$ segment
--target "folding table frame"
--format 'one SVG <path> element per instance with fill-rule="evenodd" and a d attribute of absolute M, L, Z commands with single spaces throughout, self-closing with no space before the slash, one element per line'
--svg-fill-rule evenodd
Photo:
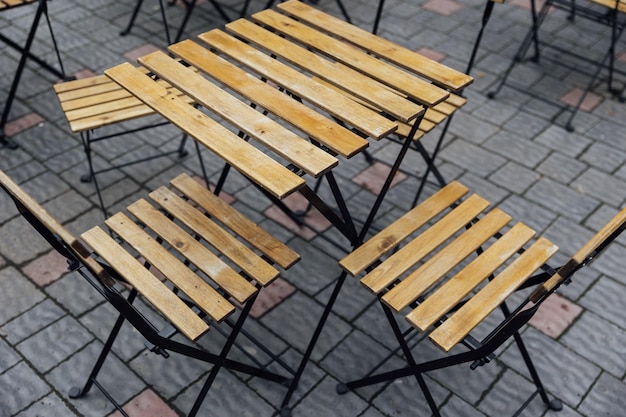
<path fill-rule="evenodd" d="M 546 0 L 537 13 L 536 0 L 531 0 L 531 16 L 532 22 L 531 27 L 507 69 L 500 79 L 499 83 L 494 90 L 488 93 L 488 98 L 494 98 L 506 83 L 508 78 L 515 67 L 524 60 L 530 47 L 534 46 L 534 54 L 531 58 L 531 62 L 539 62 L 541 46 L 549 47 L 596 66 L 595 71 L 590 75 L 590 79 L 583 93 L 574 107 L 565 124 L 565 129 L 573 133 L 574 129 L 572 122 L 588 94 L 594 87 L 602 71 L 608 68 L 608 78 L 607 83 L 609 92 L 617 97 L 622 103 L 625 99 L 623 95 L 626 84 L 620 89 L 614 89 L 613 84 L 614 73 L 626 74 L 615 69 L 615 48 L 626 26 L 626 4 L 621 0 L 582 0 L 586 4 L 573 0 Z M 539 37 L 540 27 L 554 8 L 570 12 L 568 19 L 572 21 L 577 17 L 582 17 L 609 27 L 611 31 L 609 49 L 599 62 L 593 61 L 582 55 L 567 49 L 561 48 L 553 43 L 542 42 Z"/>
<path fill-rule="evenodd" d="M 18 147 L 10 138 L 6 137 L 4 129 L 9 117 L 11 109 L 24 68 L 28 59 L 30 59 L 38 64 L 43 68 L 61 79 L 66 79 L 58 47 L 52 28 L 48 12 L 48 0 L 2 0 L 0 3 L 0 12 L 10 10 L 22 6 L 26 6 L 37 2 L 37 7 L 25 44 L 22 46 L 6 36 L 0 33 L 0 40 L 21 53 L 20 59 L 12 81 L 8 96 L 5 102 L 0 120 L 0 144 L 13 149 Z M 55 68 L 40 58 L 31 53 L 31 49 L 42 14 L 45 18 L 50 32 L 56 55 L 59 65 L 59 69 Z"/>
<path fill-rule="evenodd" d="M 227 357 L 237 338 L 260 289 L 274 281 L 280 273 L 276 267 L 287 269 L 299 260 L 299 255 L 184 173 L 170 182 L 173 188 L 161 187 L 149 194 L 150 201 L 141 198 L 127 208 L 128 215 L 123 212 L 117 213 L 105 221 L 110 233 L 97 226 L 82 234 L 79 241 L 4 173 L 0 170 L 0 185 L 14 201 L 20 213 L 58 253 L 67 259 L 70 270 L 80 273 L 120 314 L 84 386 L 72 388 L 69 394 L 70 398 L 81 398 L 95 385 L 124 417 L 129 416 L 96 378 L 104 368 L 105 361 L 124 322 L 129 322 L 146 340 L 151 351 L 167 358 L 170 351 L 213 365 L 188 415 L 195 416 L 220 369 L 224 368 L 286 385 L 288 378 L 254 365 L 232 360 Z M 209 331 L 209 323 L 225 322 L 231 329 L 219 353 L 212 353 L 192 343 Z M 140 296 L 170 323 L 161 329 L 147 318 L 146 311 L 132 303 Z M 230 318 L 236 309 L 233 303 L 242 305 L 239 317 Z M 172 340 L 172 336 L 181 333 L 187 341 Z"/>
<path fill-rule="evenodd" d="M 626 208 L 622 210 L 568 261 L 558 269 L 551 268 L 547 262 L 559 249 L 545 238 L 534 238 L 535 232 L 523 223 L 511 224 L 511 216 L 496 208 L 488 212 L 489 201 L 475 194 L 465 197 L 469 190 L 458 182 L 453 182 L 391 224 L 339 262 L 345 272 L 355 276 L 365 273 L 360 283 L 377 296 L 406 362 L 405 366 L 382 373 L 380 364 L 364 377 L 338 386 L 339 393 L 406 377 L 415 377 L 434 416 L 441 416 L 424 378 L 427 372 L 467 363 L 473 370 L 495 359 L 494 352 L 512 337 L 523 358 L 536 389 L 514 415 L 518 416 L 538 394 L 550 409 L 559 410 L 563 407 L 559 400 L 550 400 L 519 331 L 535 314 L 543 302 L 563 284 L 569 283 L 574 273 L 591 262 L 626 229 Z M 429 334 L 429 339 L 447 354 L 420 363 L 409 345 L 418 330 Z M 510 296 L 521 290 L 528 290 L 517 308 L 509 309 Z M 501 322 L 487 320 L 498 307 L 505 317 Z M 409 330 L 403 330 L 397 320 L 396 314 L 404 315 L 410 325 Z M 469 334 L 481 324 L 480 336 Z"/>

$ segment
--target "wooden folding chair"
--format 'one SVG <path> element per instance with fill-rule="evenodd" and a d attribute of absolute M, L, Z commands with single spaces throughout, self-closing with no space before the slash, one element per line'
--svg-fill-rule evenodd
<path fill-rule="evenodd" d="M 559 249 L 544 237 L 534 238 L 536 232 L 520 222 L 510 226 L 511 217 L 497 208 L 487 211 L 490 202 L 475 194 L 464 199 L 469 190 L 458 182 L 452 182 L 384 229 L 339 262 L 342 268 L 353 276 L 366 272 L 360 282 L 377 296 L 407 362 L 407 366 L 338 385 L 338 391 L 342 393 L 366 386 L 409 376 L 415 376 L 434 415 L 441 416 L 425 382 L 424 373 L 465 363 L 474 368 L 487 364 L 495 357 L 494 352 L 513 336 L 537 388 L 522 409 L 537 395 L 553 410 L 562 408 L 560 400 L 550 400 L 543 386 L 519 331 L 536 312 L 542 303 L 563 284 L 568 284 L 575 272 L 589 263 L 626 228 L 626 209 L 622 210 L 568 261 L 558 269 L 551 268 L 546 262 Z M 461 345 L 454 353 L 421 363 L 417 362 L 407 342 L 416 331 L 428 333 L 430 340 L 446 353 Z M 510 310 L 506 299 L 519 290 L 524 298 L 517 308 Z M 499 306 L 505 317 L 495 327 L 489 325 L 495 320 L 485 320 Z M 404 333 L 396 318 L 397 313 L 402 313 L 411 325 Z M 475 329 L 481 323 L 479 331 Z"/>
<path fill-rule="evenodd" d="M 221 367 L 280 383 L 288 382 L 284 376 L 226 358 L 260 289 L 273 282 L 280 273 L 273 265 L 286 269 L 299 260 L 300 256 L 184 173 L 171 181 L 171 189 L 163 186 L 149 194 L 150 202 L 143 198 L 128 206 L 128 214 L 120 212 L 106 220 L 110 233 L 97 226 L 82 234 L 79 241 L 4 173 L 0 170 L 0 186 L 14 199 L 19 211 L 52 246 L 68 260 L 69 268 L 83 276 L 120 314 L 84 387 L 71 389 L 70 398 L 80 398 L 95 384 L 123 415 L 128 416 L 98 381 L 97 377 L 124 321 L 128 321 L 147 341 L 152 351 L 167 357 L 171 351 L 214 365 L 189 414 L 196 415 L 213 381 Z M 208 331 L 211 323 L 225 322 L 232 330 L 218 353 L 212 353 L 192 344 Z M 160 331 L 133 302 L 139 295 L 170 324 Z M 242 305 L 241 313 L 234 319 L 228 318 L 235 310 L 234 303 Z M 177 332 L 185 337 L 188 342 L 171 339 Z"/>
<path fill-rule="evenodd" d="M 97 134 L 103 127 L 114 125 L 154 115 L 155 112 L 109 78 L 105 74 L 55 84 L 54 89 L 71 131 L 80 135 L 88 166 L 88 174 L 81 176 L 81 182 L 93 182 L 104 217 L 109 217 L 97 177 L 100 174 L 164 156 L 173 155 L 183 159 L 187 154 L 185 147 L 188 135 L 183 134 L 177 149 L 143 157 L 127 162 L 96 170 L 93 160 L 93 148 L 95 143 L 108 140 L 120 136 L 127 135 L 169 124 L 167 121 L 149 122 L 141 126 L 119 131 L 109 134 Z M 208 182 L 207 176 L 201 155 L 199 145 L 195 143 L 196 150 L 204 180 Z M 159 82 L 179 96 L 182 94 L 163 81 Z M 142 68 L 143 72 L 148 73 L 148 69 Z M 191 100 L 187 100 L 189 104 L 193 104 Z"/>

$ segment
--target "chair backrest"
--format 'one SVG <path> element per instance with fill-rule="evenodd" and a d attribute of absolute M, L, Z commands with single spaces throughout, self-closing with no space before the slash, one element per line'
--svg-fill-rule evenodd
<path fill-rule="evenodd" d="M 571 258 L 558 270 L 558 272 L 536 289 L 530 297 L 531 301 L 536 303 L 557 289 L 562 284 L 568 281 L 577 270 L 593 261 L 602 251 L 626 229 L 626 207 L 615 216 L 597 233 Z"/>

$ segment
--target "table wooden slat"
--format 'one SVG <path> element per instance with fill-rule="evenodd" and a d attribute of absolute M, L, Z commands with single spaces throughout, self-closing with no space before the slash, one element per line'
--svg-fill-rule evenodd
<path fill-rule="evenodd" d="M 331 33 L 377 55 L 385 58 L 406 69 L 422 76 L 445 88 L 458 92 L 472 83 L 472 77 L 414 52 L 393 42 L 385 39 L 314 8 L 297 0 L 292 0 L 285 2 L 281 2 L 277 6 L 280 10 L 310 24 L 320 30 Z"/>
<path fill-rule="evenodd" d="M 192 107 L 136 69 L 130 64 L 126 63 L 109 69 L 105 73 L 136 96 L 141 98 L 144 103 L 159 113 L 172 123 L 191 136 L 227 162 L 244 175 L 276 197 L 281 199 L 294 192 L 305 184 L 304 180 L 228 130 L 197 109 Z"/>
<path fill-rule="evenodd" d="M 252 15 L 254 19 L 301 43 L 306 46 L 331 57 L 335 60 L 401 92 L 414 99 L 418 102 L 430 107 L 446 99 L 448 95 L 447 91 L 427 81 L 399 68 L 381 60 L 341 40 L 336 39 L 306 25 L 273 10 L 269 9 Z"/>
<path fill-rule="evenodd" d="M 382 84 L 360 72 L 352 69 L 342 64 L 331 61 L 289 41 L 284 38 L 265 29 L 247 20 L 241 19 L 227 24 L 225 28 L 252 43 L 257 45 L 315 75 L 335 85 L 348 90 L 354 95 L 375 106 L 382 108 L 389 114 L 401 121 L 408 121 L 414 119 L 424 111 L 423 107 L 409 101 Z M 307 96 L 301 97 L 306 100 Z"/>
<path fill-rule="evenodd" d="M 153 71 L 157 75 L 184 92 L 195 101 L 231 123 L 291 163 L 300 168 L 310 175 L 316 178 L 335 167 L 338 163 L 337 159 L 318 147 L 307 141 L 238 99 L 221 88 L 162 52 L 158 51 L 140 58 L 140 63 Z"/>
<path fill-rule="evenodd" d="M 278 61 L 229 35 L 222 31 L 216 29 L 199 35 L 199 39 L 243 65 L 247 66 L 280 86 L 329 113 L 341 120 L 374 138 L 378 139 L 385 136 L 397 128 L 396 124 L 344 96 L 332 90 L 313 82 L 304 74 Z"/>

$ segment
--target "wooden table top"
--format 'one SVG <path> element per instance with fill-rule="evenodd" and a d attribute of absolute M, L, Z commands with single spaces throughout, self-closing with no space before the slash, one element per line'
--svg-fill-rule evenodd
<path fill-rule="evenodd" d="M 329 15 L 296 0 L 291 0 L 253 15 L 250 20 L 240 19 L 226 25 L 225 30 L 215 29 L 202 34 L 195 40 L 185 40 L 169 47 L 168 53 L 155 52 L 139 58 L 139 63 L 152 72 L 152 79 L 129 62 L 112 68 L 104 73 L 145 104 L 187 133 L 276 198 L 282 199 L 305 185 L 304 174 L 319 178 L 345 160 L 367 149 L 370 140 L 379 140 L 396 131 L 399 122 L 410 123 L 423 116 L 425 110 L 442 103 L 454 92 L 460 91 L 472 82 L 471 77 Z M 162 79 L 175 88 L 165 88 L 154 79 Z M 246 133 L 250 140 L 244 140 L 233 131 Z"/>

